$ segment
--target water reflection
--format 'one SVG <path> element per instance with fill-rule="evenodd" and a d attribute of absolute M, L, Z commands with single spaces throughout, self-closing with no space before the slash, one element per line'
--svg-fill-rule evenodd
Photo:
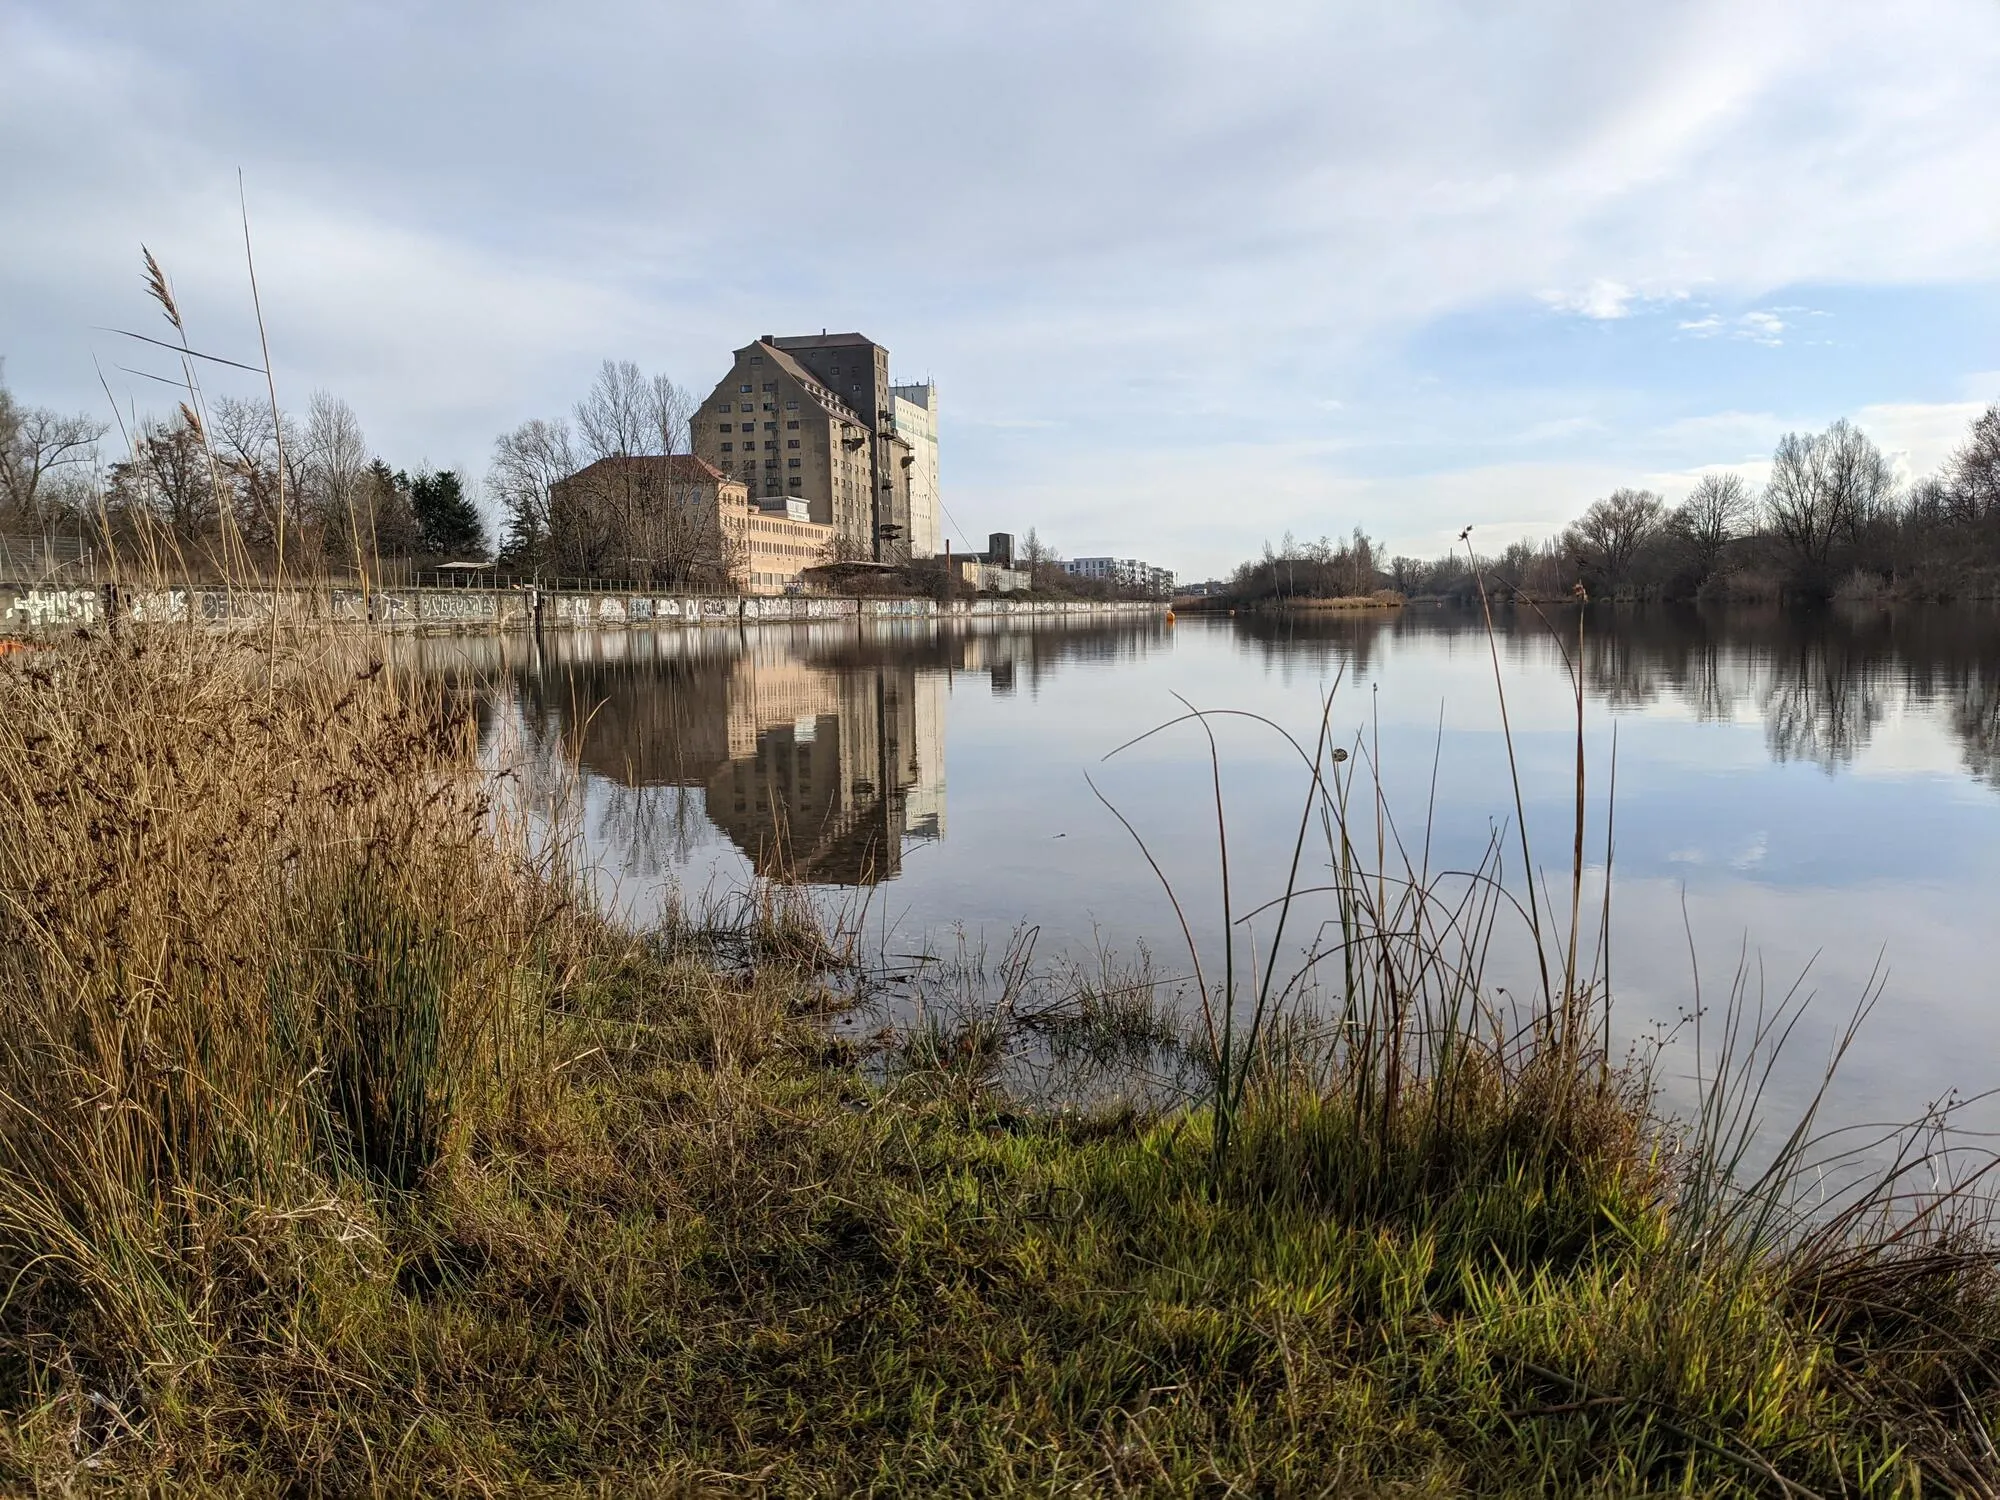
<path fill-rule="evenodd" d="M 1636 713 L 1671 702 L 1701 722 L 1736 722 L 1753 713 L 1762 718 L 1769 754 L 1778 763 L 1802 761 L 1833 771 L 1851 764 L 1893 714 L 1933 714 L 1959 741 L 1967 775 L 2000 786 L 2000 611 L 1977 607 L 1818 612 L 1593 607 L 1582 620 L 1582 657 L 1591 703 L 1615 713 Z M 1341 665 L 1351 680 L 1372 676 L 1387 649 L 1407 658 L 1427 645 L 1486 651 L 1485 621 L 1476 611 L 1411 609 L 1399 613 L 1247 618 L 1231 621 L 1238 639 L 1268 665 L 1309 664 L 1322 675 Z M 1526 610 L 1503 611 L 1495 619 L 1503 662 L 1512 668 L 1559 670 L 1577 645 L 1578 611 L 1552 608 L 1545 616 Z"/>
<path fill-rule="evenodd" d="M 581 773 L 592 792 L 593 838 L 605 863 L 623 876 L 672 874 L 720 839 L 758 874 L 788 873 L 818 885 L 865 886 L 899 878 L 911 849 L 947 838 L 947 720 L 969 714 L 968 688 L 998 705 L 1019 699 L 1036 727 L 1018 776 L 1075 768 L 1175 709 L 1155 662 L 1201 673 L 1181 685 L 1212 706 L 1252 707 L 1258 677 L 1307 703 L 1308 689 L 1334 679 L 1437 694 L 1457 724 L 1490 700 L 1490 646 L 1477 611 L 1411 610 L 1395 613 L 1189 621 L 1175 634 L 1158 622 L 1101 628 L 905 622 L 769 628 L 438 640 L 413 646 L 472 703 L 489 738 L 504 721 Z M 1583 621 L 1581 661 L 1594 714 L 1722 726 L 1760 722 L 1767 759 L 1841 772 L 1855 767 L 1890 724 L 1928 724 L 1967 780 L 2000 790 L 2000 610 L 1971 608 L 1853 613 L 1592 608 Z M 1574 611 L 1496 616 L 1497 645 L 1512 691 L 1561 686 L 1579 625 Z M 1516 731 L 1560 729 L 1567 711 L 1554 691 L 1515 706 Z M 1089 673 L 1093 689 L 1079 704 L 1045 711 L 1040 699 L 1065 674 Z"/>
<path fill-rule="evenodd" d="M 1537 858 L 1563 862 L 1573 810 L 1567 653 L 1577 652 L 1576 613 L 1501 615 L 1492 647 L 1478 611 L 1410 610 L 1389 614 L 1199 620 L 1098 629 L 879 623 L 426 641 L 408 645 L 478 699 L 498 759 L 569 770 L 583 794 L 567 798 L 610 904 L 644 924 L 684 895 L 783 870 L 824 888 L 866 888 L 870 950 L 904 958 L 1033 926 L 1045 962 L 1142 945 L 1182 969 L 1182 931 L 1149 865 L 1083 779 L 1087 771 L 1143 833 L 1209 954 L 1222 930 L 1207 744 L 1195 730 L 1156 736 L 1105 766 L 1104 753 L 1194 703 L 1264 714 L 1311 738 L 1319 690 L 1341 674 L 1340 734 L 1366 734 L 1370 760 L 1388 767 L 1389 806 L 1444 869 L 1476 861 L 1493 829 L 1516 815 L 1492 683 L 1498 647 Z M 1962 608 L 1844 614 L 1592 608 L 1584 617 L 1580 660 L 1589 699 L 1592 882 L 1604 875 L 1611 727 L 1618 731 L 1614 935 L 1620 1012 L 1636 1033 L 1687 1012 L 1696 962 L 1712 988 L 1748 955 L 1777 997 L 1804 971 L 1836 1017 L 1885 969 L 1889 980 L 1872 1047 L 1849 1063 L 1856 1113 L 1905 1118 L 1950 1087 L 1986 1088 L 2000 1044 L 2000 928 L 1990 919 L 2000 848 L 2000 611 Z M 1289 866 L 1302 782 L 1289 749 L 1240 718 L 1220 726 L 1237 912 L 1273 897 Z M 1511 950 L 1495 957 L 1492 984 L 1526 993 L 1534 974 Z M 1801 1042 L 1809 1088 L 1824 1037 Z"/>
<path fill-rule="evenodd" d="M 514 655 L 509 672 L 522 726 L 533 741 L 556 745 L 605 795 L 596 833 L 626 872 L 654 874 L 686 862 L 710 829 L 726 837 L 756 872 L 824 885 L 867 886 L 899 877 L 908 847 L 944 838 L 947 822 L 945 767 L 946 696 L 956 686 L 982 679 L 995 696 L 1036 691 L 1045 676 L 1066 662 L 1129 659 L 1161 643 L 1162 629 L 990 631 L 901 623 L 895 625 L 558 637 Z"/>

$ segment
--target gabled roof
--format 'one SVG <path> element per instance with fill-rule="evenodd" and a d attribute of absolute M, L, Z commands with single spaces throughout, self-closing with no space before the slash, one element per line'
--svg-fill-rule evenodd
<path fill-rule="evenodd" d="M 765 355 L 779 369 L 806 388 L 809 394 L 834 416 L 868 426 L 856 411 L 788 353 L 767 339 L 760 339 L 745 348 Z"/>
<path fill-rule="evenodd" d="M 599 459 L 570 475 L 560 482 L 566 483 L 594 473 L 614 473 L 622 471 L 635 471 L 654 474 L 686 482 L 734 482 L 731 477 L 699 458 L 689 454 L 613 456 Z"/>

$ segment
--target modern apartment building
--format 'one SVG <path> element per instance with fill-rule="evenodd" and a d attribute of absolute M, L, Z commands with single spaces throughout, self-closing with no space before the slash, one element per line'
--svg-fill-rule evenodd
<path fill-rule="evenodd" d="M 909 496 L 911 557 L 934 557 L 943 551 L 943 520 L 938 478 L 937 393 L 935 382 L 892 386 L 894 419 L 897 432 L 910 443 L 913 462 L 910 468 Z"/>
<path fill-rule="evenodd" d="M 857 332 L 783 338 L 767 335 L 736 351 L 732 367 L 690 421 L 694 454 L 749 486 L 753 504 L 773 509 L 789 500 L 803 501 L 812 522 L 832 527 L 838 561 L 906 562 L 912 554 L 911 481 L 919 459 L 912 442 L 898 431 L 896 397 L 889 382 L 888 351 Z"/>
<path fill-rule="evenodd" d="M 1089 557 L 1069 559 L 1062 565 L 1071 575 L 1112 583 L 1119 586 L 1145 590 L 1158 595 L 1171 595 L 1174 584 L 1174 574 L 1169 570 L 1133 558 Z"/>

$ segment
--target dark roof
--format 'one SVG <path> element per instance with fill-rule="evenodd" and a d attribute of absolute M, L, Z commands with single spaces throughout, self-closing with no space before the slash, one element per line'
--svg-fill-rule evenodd
<path fill-rule="evenodd" d="M 564 483 L 597 471 L 625 469 L 638 469 L 660 472 L 672 478 L 690 482 L 739 482 L 692 454 L 638 455 L 606 457 L 595 461 L 565 478 Z"/>
<path fill-rule="evenodd" d="M 809 393 L 833 414 L 867 427 L 857 411 L 829 389 L 823 382 L 777 345 L 768 339 L 760 339 L 748 347 L 768 355 L 776 367 L 808 388 Z"/>
<path fill-rule="evenodd" d="M 765 336 L 762 341 L 781 348 L 841 347 L 859 345 L 877 347 L 874 341 L 857 332 L 783 337 Z"/>

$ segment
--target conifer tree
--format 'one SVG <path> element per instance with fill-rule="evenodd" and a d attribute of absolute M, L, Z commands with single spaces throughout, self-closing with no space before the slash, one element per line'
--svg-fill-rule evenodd
<path fill-rule="evenodd" d="M 433 472 L 421 472 L 406 483 L 416 520 L 420 549 L 429 556 L 457 558 L 484 558 L 487 551 L 485 527 L 476 507 L 465 494 L 460 477 L 452 469 Z"/>

